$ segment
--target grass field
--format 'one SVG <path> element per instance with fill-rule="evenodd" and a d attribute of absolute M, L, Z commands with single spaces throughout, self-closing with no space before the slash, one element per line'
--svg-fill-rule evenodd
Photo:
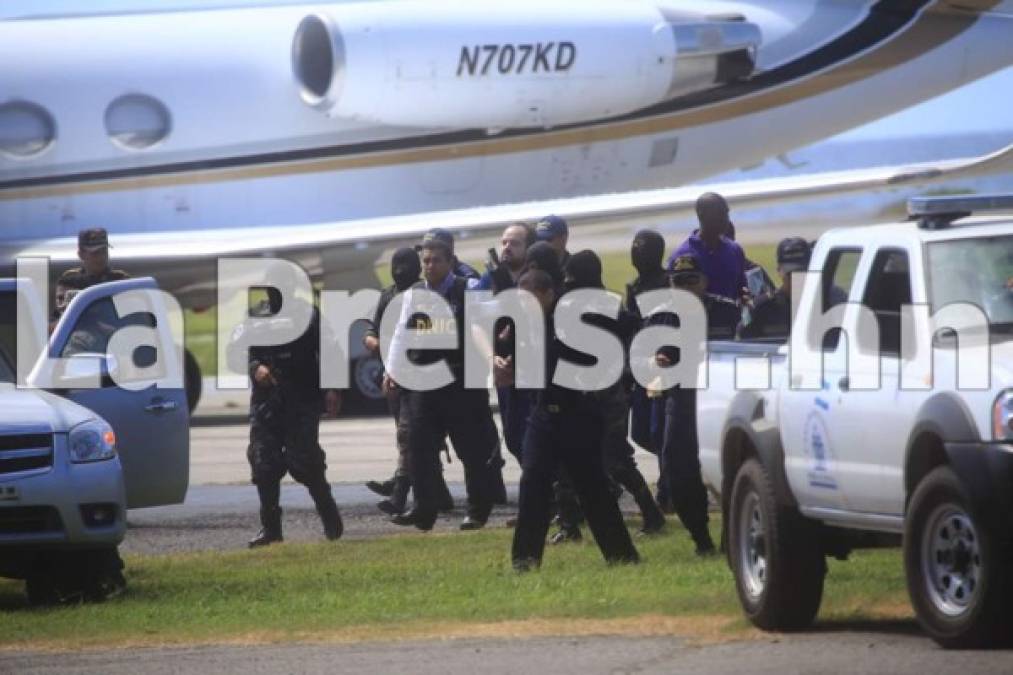
<path fill-rule="evenodd" d="M 185 312 L 185 338 L 188 349 L 194 354 L 205 375 L 212 375 L 216 370 L 215 312 L 213 308 L 200 313 L 189 311 Z M 625 285 L 635 277 L 635 272 L 629 260 L 629 253 L 625 251 L 599 252 L 602 259 L 604 281 L 607 288 L 618 293 L 624 293 Z M 756 245 L 746 247 L 747 256 L 765 268 L 772 278 L 776 279 L 775 245 Z M 381 285 L 391 284 L 389 266 L 376 268 L 377 277 Z M 480 260 L 467 260 L 477 269 L 484 269 Z"/>
<path fill-rule="evenodd" d="M 0 649 L 19 647 L 74 649 L 83 646 L 377 639 L 487 635 L 569 634 L 589 628 L 594 633 L 678 633 L 707 640 L 745 637 L 752 631 L 740 613 L 731 575 L 723 558 L 697 559 L 684 530 L 672 527 L 666 536 L 636 542 L 645 560 L 638 566 L 606 567 L 593 543 L 548 548 L 543 569 L 519 576 L 509 567 L 510 530 L 498 529 L 466 534 L 409 535 L 327 544 L 282 544 L 266 550 L 127 558 L 129 593 L 103 604 L 39 610 L 26 607 L 19 582 L 0 580 Z M 831 562 L 820 621 L 833 623 L 906 618 L 912 614 L 906 598 L 899 555 L 894 551 L 857 552 L 849 563 Z"/>

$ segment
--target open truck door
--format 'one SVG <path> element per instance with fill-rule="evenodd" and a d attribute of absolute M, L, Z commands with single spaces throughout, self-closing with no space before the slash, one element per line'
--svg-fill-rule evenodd
<path fill-rule="evenodd" d="M 189 414 L 182 374 L 181 345 L 175 346 L 167 309 L 159 293 L 143 293 L 157 290 L 156 282 L 149 277 L 100 284 L 81 291 L 72 300 L 54 329 L 48 344 L 48 350 L 36 365 L 28 379 L 30 385 L 52 390 L 102 416 L 113 428 L 123 469 L 128 509 L 182 503 L 186 493 L 189 475 Z M 137 326 L 154 331 L 156 345 L 137 348 L 130 356 L 109 354 L 109 341 L 119 330 Z M 140 307 L 121 314 L 114 301 L 114 295 L 140 290 Z"/>

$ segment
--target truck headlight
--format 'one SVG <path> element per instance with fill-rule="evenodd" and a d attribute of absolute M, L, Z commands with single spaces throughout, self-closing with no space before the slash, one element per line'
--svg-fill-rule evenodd
<path fill-rule="evenodd" d="M 994 403 L 992 416 L 993 426 L 993 438 L 998 441 L 1009 440 L 1013 440 L 1013 390 L 1006 390 L 999 395 Z"/>
<path fill-rule="evenodd" d="M 116 456 L 116 441 L 115 434 L 110 426 L 104 422 L 97 420 L 92 420 L 77 425 L 69 433 L 69 450 L 71 461 L 75 463 L 81 463 L 107 460 Z"/>

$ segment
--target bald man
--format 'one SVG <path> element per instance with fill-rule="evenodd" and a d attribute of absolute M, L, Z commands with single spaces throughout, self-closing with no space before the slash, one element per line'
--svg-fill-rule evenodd
<path fill-rule="evenodd" d="M 675 260 L 680 257 L 690 255 L 698 260 L 708 281 L 707 292 L 735 301 L 741 297 L 746 286 L 745 271 L 748 265 L 743 250 L 727 233 L 734 231 L 730 218 L 728 204 L 722 196 L 709 191 L 696 200 L 696 211 L 700 228 L 687 238 L 669 257 L 667 266 L 670 271 Z"/>

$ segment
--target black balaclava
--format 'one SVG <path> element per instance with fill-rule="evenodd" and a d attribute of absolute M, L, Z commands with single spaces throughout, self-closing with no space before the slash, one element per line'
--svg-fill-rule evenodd
<path fill-rule="evenodd" d="M 658 232 L 648 229 L 644 229 L 637 232 L 634 238 L 634 244 L 631 248 L 631 262 L 641 277 L 650 277 L 662 270 L 662 262 L 665 244 L 664 239 Z"/>
<path fill-rule="evenodd" d="M 560 265 L 558 254 L 548 242 L 537 242 L 527 249 L 525 261 L 525 269 L 533 268 L 546 272 L 552 279 L 555 284 L 562 284 L 563 280 L 563 275 Z"/>
<path fill-rule="evenodd" d="M 567 290 L 587 288 L 595 288 L 600 289 L 604 287 L 602 281 L 602 266 L 600 258 L 592 250 L 583 250 L 574 254 L 569 258 L 566 268 L 566 286 Z"/>
<path fill-rule="evenodd" d="M 419 280 L 421 272 L 421 265 L 418 253 L 412 248 L 400 248 L 393 255 L 391 266 L 391 273 L 396 286 L 399 291 L 403 291 L 409 288 Z"/>

